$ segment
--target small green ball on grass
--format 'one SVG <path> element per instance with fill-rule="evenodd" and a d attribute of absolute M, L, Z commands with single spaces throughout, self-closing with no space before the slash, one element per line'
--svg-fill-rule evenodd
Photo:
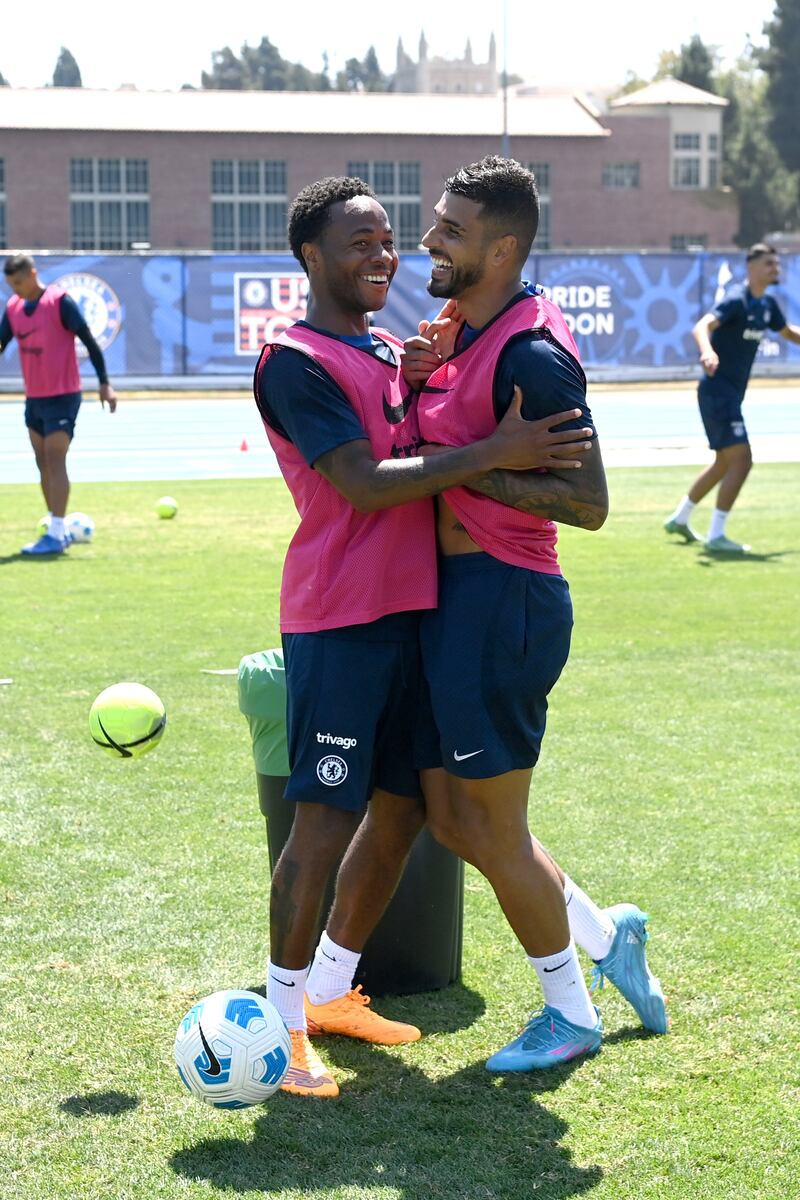
<path fill-rule="evenodd" d="M 144 685 L 133 682 L 121 682 L 105 688 L 97 697 L 90 708 L 89 723 L 91 735 L 96 744 L 116 758 L 129 758 L 141 756 L 154 748 L 162 737 L 166 723 L 166 712 L 162 702 L 156 693 Z"/>
<path fill-rule="evenodd" d="M 176 515 L 178 508 L 176 500 L 170 496 L 163 496 L 156 502 L 156 512 L 159 517 L 163 519 L 171 519 Z"/>

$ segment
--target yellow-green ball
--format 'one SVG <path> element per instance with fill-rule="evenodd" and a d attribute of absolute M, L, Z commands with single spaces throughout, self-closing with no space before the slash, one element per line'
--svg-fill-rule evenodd
<path fill-rule="evenodd" d="M 152 750 L 161 739 L 166 723 L 166 713 L 163 703 L 154 691 L 143 685 L 133 682 L 120 682 L 105 689 L 97 697 L 90 708 L 89 725 L 92 739 L 108 753 L 117 758 L 128 758 L 140 756 Z"/>
<path fill-rule="evenodd" d="M 45 514 L 39 521 L 37 525 L 37 533 L 41 536 L 49 532 L 50 524 L 50 516 Z"/>
<path fill-rule="evenodd" d="M 163 519 L 171 519 L 176 515 L 178 508 L 177 502 L 173 497 L 167 496 L 163 496 L 157 501 L 156 508 L 156 512 L 159 517 Z"/>

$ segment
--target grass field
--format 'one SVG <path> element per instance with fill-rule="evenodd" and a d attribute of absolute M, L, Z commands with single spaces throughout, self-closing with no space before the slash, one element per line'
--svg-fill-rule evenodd
<path fill-rule="evenodd" d="M 630 1010 L 610 986 L 601 995 L 607 1039 L 599 1057 L 540 1076 L 492 1078 L 482 1062 L 514 1033 L 534 1003 L 533 977 L 481 876 L 467 873 L 463 984 L 442 993 L 382 1000 L 381 1011 L 419 1023 L 426 1035 L 420 1044 L 383 1050 L 332 1038 L 321 1048 L 343 1085 L 338 1103 L 277 1096 L 263 1108 L 224 1114 L 197 1105 L 181 1086 L 170 1055 L 176 1024 L 193 1000 L 213 989 L 261 984 L 266 950 L 267 866 L 245 723 L 236 708 L 235 680 L 201 672 L 236 665 L 242 654 L 276 644 L 280 561 L 294 518 L 281 482 L 80 485 L 71 502 L 97 520 L 95 541 L 49 563 L 19 560 L 16 549 L 34 534 L 42 503 L 32 486 L 0 488 L 0 678 L 0 743 L 2 952 L 0 1010 L 0 1195 L 9 1200 L 254 1200 L 263 1196 L 317 1200 L 427 1200 L 431 1197 L 627 1200 L 774 1200 L 798 1195 L 797 988 L 798 597 L 800 593 L 797 467 L 769 466 L 755 470 L 730 531 L 764 551 L 747 562 L 713 560 L 662 535 L 660 521 L 686 486 L 686 469 L 611 472 L 612 517 L 598 535 L 565 530 L 560 548 L 577 610 L 573 657 L 553 697 L 550 728 L 531 797 L 531 824 L 571 874 L 603 903 L 634 899 L 651 912 L 650 960 L 671 998 L 672 1033 L 663 1038 L 642 1035 Z M 88 739 L 88 706 L 103 686 L 131 678 L 153 686 L 167 704 L 169 724 L 161 746 L 142 761 L 113 762 Z M 173 522 L 157 521 L 152 504 L 164 490 L 176 494 L 181 510 Z"/>

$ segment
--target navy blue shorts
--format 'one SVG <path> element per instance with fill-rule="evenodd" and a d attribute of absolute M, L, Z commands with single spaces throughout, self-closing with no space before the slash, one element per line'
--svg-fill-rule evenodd
<path fill-rule="evenodd" d="M 421 794 L 413 759 L 413 744 L 421 676 L 418 635 L 419 613 L 392 614 L 369 624 L 313 633 L 284 634 L 283 641 L 287 688 L 287 727 L 291 775 L 284 795 L 289 800 L 321 803 L 351 811 L 362 811 L 376 787 L 398 796 L 417 797 Z"/>
<path fill-rule="evenodd" d="M 423 669 L 429 692 L 429 709 L 422 703 L 415 744 L 415 764 L 421 769 L 441 766 L 458 777 L 480 779 L 536 765 L 546 724 L 547 697 L 568 659 L 573 619 L 569 587 L 563 578 L 508 565 L 483 552 L 439 559 L 439 607 L 422 615 L 420 629 Z"/>
<path fill-rule="evenodd" d="M 74 433 L 74 429 L 82 398 L 81 392 L 77 392 L 46 398 L 27 398 L 25 405 L 25 424 L 29 429 L 43 437 L 56 432 L 66 432 L 71 439 Z"/>
<path fill-rule="evenodd" d="M 742 413 L 742 405 L 743 397 L 736 388 L 722 379 L 706 376 L 700 382 L 698 389 L 698 400 L 700 412 L 710 448 L 717 451 L 736 444 L 748 443 L 748 437 Z"/>

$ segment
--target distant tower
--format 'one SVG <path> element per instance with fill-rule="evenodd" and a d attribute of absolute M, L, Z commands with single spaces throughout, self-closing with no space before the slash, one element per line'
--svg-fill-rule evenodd
<path fill-rule="evenodd" d="M 419 39 L 419 58 L 416 64 L 405 50 L 401 38 L 397 44 L 397 64 L 392 88 L 396 93 L 485 94 L 496 94 L 498 86 L 496 59 L 496 42 L 494 34 L 490 37 L 488 62 L 477 64 L 474 60 L 471 39 L 467 39 L 463 59 L 451 59 L 429 54 L 429 46 L 423 30 Z"/>

